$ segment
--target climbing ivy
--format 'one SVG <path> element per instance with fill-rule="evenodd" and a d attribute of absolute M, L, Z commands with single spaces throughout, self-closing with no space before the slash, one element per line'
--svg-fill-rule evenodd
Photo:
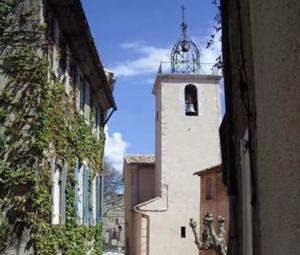
<path fill-rule="evenodd" d="M 102 172 L 103 147 L 105 139 L 103 129 L 101 131 L 100 139 L 96 139 L 92 131 L 94 123 L 87 123 L 82 115 L 78 112 L 71 96 L 66 95 L 64 85 L 53 77 L 50 82 L 48 78 L 49 70 L 46 51 L 48 45 L 43 34 L 45 30 L 44 25 L 40 27 L 40 33 L 35 33 L 26 39 L 24 43 L 17 43 L 18 37 L 16 33 L 10 34 L 5 32 L 6 27 L 13 23 L 12 18 L 16 16 L 17 1 L 4 0 L 0 4 L 0 37 L 6 40 L 0 42 L 0 74 L 2 78 L 0 86 L 0 209 L 0 253 L 6 249 L 12 236 L 21 234 L 25 228 L 30 230 L 30 240 L 27 248 L 33 250 L 34 254 L 51 255 L 60 249 L 65 254 L 85 254 L 89 251 L 93 254 L 101 254 L 102 249 L 101 232 L 101 224 L 94 226 L 81 225 L 77 223 L 77 217 L 75 207 L 75 188 L 76 182 L 73 175 L 73 169 L 77 160 L 89 159 L 89 163 L 93 172 L 90 178 L 90 183 L 94 174 Z M 51 171 L 49 161 L 50 157 L 63 162 L 67 165 L 66 198 L 66 225 L 51 225 Z M 23 19 L 27 19 L 30 15 L 26 14 Z M 35 42 L 41 41 L 40 46 Z"/>

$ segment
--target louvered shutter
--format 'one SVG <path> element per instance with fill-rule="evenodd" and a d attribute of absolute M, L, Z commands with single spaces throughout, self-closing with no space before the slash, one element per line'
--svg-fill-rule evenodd
<path fill-rule="evenodd" d="M 87 82 L 85 82 L 85 104 L 84 115 L 86 120 L 89 120 L 90 118 L 90 108 L 91 104 L 90 91 L 90 84 Z"/>
<path fill-rule="evenodd" d="M 78 209 L 77 213 L 78 221 L 81 225 L 83 223 L 84 205 L 84 180 L 85 170 L 85 166 L 84 164 L 80 166 L 78 173 L 78 190 L 77 188 L 78 194 L 78 200 L 77 207 Z"/>
<path fill-rule="evenodd" d="M 90 220 L 90 224 L 95 225 L 97 221 L 97 201 L 96 197 L 97 193 L 97 177 L 98 176 L 94 177 L 92 184 L 92 202 L 91 200 L 92 204 L 92 207 Z"/>
<path fill-rule="evenodd" d="M 64 166 L 61 171 L 60 173 L 61 177 L 60 194 L 60 224 L 65 224 L 66 222 L 66 202 L 65 198 L 66 180 L 66 166 Z"/>
<path fill-rule="evenodd" d="M 98 175 L 96 178 L 96 223 L 99 223 L 100 217 L 100 178 Z"/>
<path fill-rule="evenodd" d="M 69 46 L 67 43 L 66 48 L 66 62 L 65 79 L 65 91 L 69 96 L 70 90 L 70 63 L 71 55 Z"/>
<path fill-rule="evenodd" d="M 103 216 L 103 198 L 104 184 L 104 180 L 102 175 L 100 175 L 99 180 L 99 192 L 100 196 L 99 201 L 99 221 L 101 221 Z"/>
<path fill-rule="evenodd" d="M 78 179 L 79 171 L 79 166 L 78 159 L 76 159 L 74 167 L 74 177 L 75 181 L 74 190 L 74 206 L 76 213 L 77 217 L 78 215 L 78 208 L 79 204 L 78 202 L 79 198 L 78 194 L 79 188 L 79 177 Z"/>
<path fill-rule="evenodd" d="M 86 226 L 89 222 L 89 185 L 89 171 L 88 166 L 85 166 L 84 175 L 84 189 L 83 210 L 83 221 Z"/>

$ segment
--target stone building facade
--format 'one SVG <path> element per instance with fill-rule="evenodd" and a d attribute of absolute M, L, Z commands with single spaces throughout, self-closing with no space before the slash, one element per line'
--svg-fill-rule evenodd
<path fill-rule="evenodd" d="M 300 77 L 300 32 L 299 28 L 300 20 L 300 1 L 261 0 L 240 0 L 236 1 L 222 0 L 221 5 L 223 34 L 222 38 L 223 50 L 225 94 L 226 102 L 226 114 L 220 130 L 222 145 L 222 153 L 224 172 L 224 183 L 228 186 L 230 206 L 229 254 L 257 255 L 282 254 L 298 254 L 300 249 L 300 230 L 299 226 L 300 204 L 299 190 L 300 176 L 300 140 L 299 136 L 300 124 L 300 93 L 299 89 Z"/>
<path fill-rule="evenodd" d="M 113 74 L 105 71 L 99 57 L 80 1 L 56 0 L 27 0 L 23 1 L 4 1 L 0 2 L 1 22 L 1 49 L 0 102 L 1 118 L 0 133 L 1 137 L 0 162 L 1 166 L 0 175 L 1 237 L 0 254 L 91 254 L 101 252 L 100 224 L 102 216 L 102 163 L 104 136 L 103 129 L 110 113 L 117 109 L 112 92 L 114 80 Z"/>

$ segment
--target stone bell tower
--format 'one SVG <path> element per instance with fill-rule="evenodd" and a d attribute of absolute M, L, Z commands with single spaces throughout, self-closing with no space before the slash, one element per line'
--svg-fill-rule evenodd
<path fill-rule="evenodd" d="M 194 244 L 193 235 L 189 225 L 189 219 L 193 217 L 200 223 L 200 187 L 199 178 L 195 178 L 193 174 L 201 169 L 205 169 L 220 164 L 220 156 L 219 133 L 218 135 L 220 102 L 219 98 L 219 84 L 221 77 L 217 72 L 212 72 L 211 68 L 200 64 L 200 53 L 194 42 L 189 38 L 183 10 L 183 21 L 181 25 L 181 36 L 172 49 L 170 63 L 162 63 L 156 77 L 153 92 L 156 98 L 156 138 L 155 167 L 155 194 L 167 200 L 167 210 L 156 217 L 151 218 L 153 224 L 159 226 L 163 234 L 168 236 L 168 242 L 153 235 L 150 239 L 157 239 L 155 243 L 151 248 L 151 254 L 163 254 L 167 250 L 169 254 L 198 254 L 198 250 Z"/>

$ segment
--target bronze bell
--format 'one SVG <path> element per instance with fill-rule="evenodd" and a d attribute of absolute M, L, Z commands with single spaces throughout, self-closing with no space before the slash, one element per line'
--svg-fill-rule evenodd
<path fill-rule="evenodd" d="M 197 115 L 197 113 L 193 103 L 187 103 L 186 106 L 186 115 Z"/>
<path fill-rule="evenodd" d="M 188 42 L 185 40 L 181 42 L 181 48 L 182 52 L 188 52 L 190 48 Z"/>

